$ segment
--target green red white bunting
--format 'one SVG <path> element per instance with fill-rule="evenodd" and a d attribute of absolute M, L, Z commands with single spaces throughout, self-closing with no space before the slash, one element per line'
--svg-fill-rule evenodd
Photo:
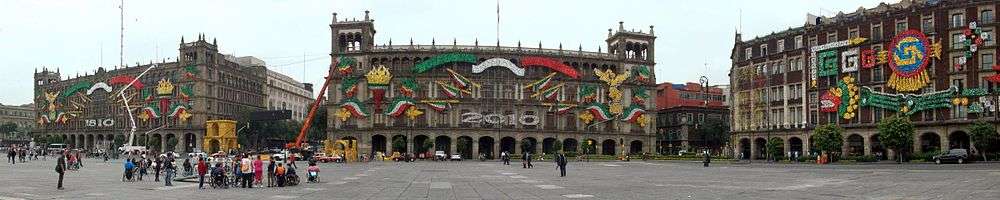
<path fill-rule="evenodd" d="M 366 110 L 361 102 L 354 98 L 346 98 L 341 101 L 340 107 L 345 109 L 352 113 L 352 116 L 357 117 L 367 117 L 369 114 Z"/>
<path fill-rule="evenodd" d="M 549 87 L 553 84 L 553 77 L 557 74 L 554 72 L 543 78 L 530 83 L 523 87 L 523 89 L 527 89 L 531 88 L 532 90 L 537 91 L 543 90 Z"/>
<path fill-rule="evenodd" d="M 187 108 L 184 106 L 180 104 L 174 104 L 171 109 L 171 113 L 167 116 L 171 116 L 176 117 L 180 114 L 184 112 L 186 112 Z"/>
<path fill-rule="evenodd" d="M 420 89 L 420 85 L 416 83 L 416 81 L 412 78 L 404 78 L 402 81 L 401 87 L 400 88 L 400 92 L 405 96 L 413 98 L 416 91 Z"/>
<path fill-rule="evenodd" d="M 446 83 L 442 82 L 436 82 L 442 89 L 442 93 L 449 97 L 450 98 L 457 98 L 460 94 L 461 93 L 471 94 L 472 93 L 466 90 L 463 90 L 451 84 Z"/>
<path fill-rule="evenodd" d="M 608 106 L 603 104 L 597 103 L 592 103 L 585 108 L 587 111 L 591 113 L 596 121 L 606 121 L 611 119 L 612 117 L 611 113 L 609 111 Z"/>
<path fill-rule="evenodd" d="M 476 87 L 480 87 L 480 85 L 471 81 L 471 80 L 465 77 L 450 69 L 446 69 L 450 74 L 451 80 L 453 84 L 457 87 L 462 89 L 466 89 L 472 86 Z"/>
<path fill-rule="evenodd" d="M 643 115 L 645 111 L 640 106 L 636 105 L 631 105 L 627 110 L 622 117 L 622 121 L 626 121 L 630 123 L 634 123 Z"/>
<path fill-rule="evenodd" d="M 413 99 L 406 97 L 398 97 L 394 99 L 389 108 L 385 114 L 393 117 L 397 117 L 403 115 L 410 106 L 414 106 L 415 104 L 413 100 Z"/>
<path fill-rule="evenodd" d="M 352 66 L 356 63 L 356 59 L 352 58 L 354 57 L 348 57 L 342 56 L 337 59 L 336 66 L 337 71 L 342 75 L 347 75 L 351 73 L 352 71 Z"/>
<path fill-rule="evenodd" d="M 560 89 L 565 85 L 561 83 L 561 84 L 554 86 L 538 92 L 537 92 L 529 97 L 534 98 L 538 96 L 542 96 L 545 100 L 551 100 L 555 99 L 555 98 L 558 93 L 559 89 Z"/>
<path fill-rule="evenodd" d="M 584 84 L 579 87 L 578 97 L 579 97 L 581 102 L 590 102 L 596 99 L 597 95 L 596 94 L 596 87 L 592 85 L 588 84 Z"/>
<path fill-rule="evenodd" d="M 633 68 L 634 78 L 634 80 L 641 82 L 646 82 L 650 80 L 651 80 L 651 73 L 648 67 L 644 65 L 640 65 Z"/>
<path fill-rule="evenodd" d="M 571 110 L 577 106 L 574 104 L 570 104 L 558 103 L 557 106 L 556 114 L 564 114 L 569 113 Z"/>
<path fill-rule="evenodd" d="M 340 89 L 345 98 L 349 98 L 354 96 L 356 94 L 357 90 L 358 89 L 357 84 L 360 79 L 357 77 L 345 77 L 341 83 Z"/>

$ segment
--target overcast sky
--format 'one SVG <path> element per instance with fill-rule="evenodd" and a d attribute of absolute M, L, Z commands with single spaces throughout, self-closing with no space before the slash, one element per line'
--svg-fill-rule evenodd
<path fill-rule="evenodd" d="M 271 69 L 318 86 L 329 64 L 330 32 L 328 25 L 335 11 L 339 18 L 363 18 L 365 10 L 370 10 L 375 23 L 377 44 L 386 44 L 391 38 L 394 44 L 407 44 L 411 38 L 418 44 L 429 44 L 434 37 L 438 44 L 450 44 L 454 38 L 461 44 L 472 44 L 477 37 L 483 45 L 496 43 L 496 17 L 497 1 L 450 0 L 347 1 L 233 0 L 211 1 L 178 0 L 174 1 L 125 1 L 125 62 L 129 65 L 176 57 L 181 36 L 190 42 L 203 32 L 209 39 L 217 38 L 221 53 L 257 57 L 265 60 Z M 524 46 L 536 47 L 540 41 L 544 48 L 557 48 L 561 42 L 565 49 L 577 49 L 581 44 L 586 51 L 607 50 L 604 40 L 610 27 L 617 29 L 618 21 L 624 21 L 625 28 L 648 31 L 650 24 L 655 26 L 656 41 L 655 70 L 658 82 L 697 82 L 699 76 L 707 74 L 712 84 L 728 84 L 729 56 L 736 28 L 742 26 L 743 40 L 802 25 L 807 13 L 834 15 L 837 11 L 852 12 L 860 6 L 870 8 L 882 1 L 871 0 L 787 0 L 677 1 L 655 0 L 642 1 L 536 0 L 500 0 L 500 44 L 514 47 L 520 40 Z M 23 104 L 32 102 L 32 73 L 37 67 L 60 68 L 64 77 L 93 72 L 99 66 L 111 68 L 119 63 L 119 0 L 86 1 L 66 0 L 41 1 L 19 0 L 0 0 L 0 89 L 0 104 Z"/>

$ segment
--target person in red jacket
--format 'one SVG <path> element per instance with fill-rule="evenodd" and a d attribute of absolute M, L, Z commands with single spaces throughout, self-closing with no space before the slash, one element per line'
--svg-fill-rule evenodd
<path fill-rule="evenodd" d="M 197 171 L 199 178 L 199 189 L 203 189 L 204 178 L 208 167 L 204 160 L 204 158 L 200 157 L 199 156 L 199 160 L 197 164 Z"/>

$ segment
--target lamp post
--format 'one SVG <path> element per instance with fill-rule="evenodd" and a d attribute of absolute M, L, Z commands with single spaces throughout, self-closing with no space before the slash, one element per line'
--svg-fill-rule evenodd
<path fill-rule="evenodd" d="M 700 76 L 699 80 L 702 86 L 701 89 L 701 93 L 702 93 L 701 97 L 703 101 L 703 108 L 708 108 L 707 107 L 708 99 L 707 95 L 708 79 L 706 76 Z M 707 147 L 707 143 L 705 133 L 704 131 L 699 131 L 701 132 L 701 136 L 702 148 L 706 148 Z M 695 121 L 695 130 L 698 130 L 700 126 L 699 125 L 705 121 L 703 120 L 699 121 Z M 704 109 L 703 110 L 702 112 L 704 112 Z"/>

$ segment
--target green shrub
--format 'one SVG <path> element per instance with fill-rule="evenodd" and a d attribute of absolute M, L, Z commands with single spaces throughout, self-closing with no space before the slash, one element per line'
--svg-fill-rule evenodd
<path fill-rule="evenodd" d="M 851 160 L 857 162 L 876 162 L 877 160 L 877 158 L 875 156 L 871 155 L 864 155 L 862 156 L 849 156 L 844 159 L 845 160 Z"/>
<path fill-rule="evenodd" d="M 912 160 L 929 161 L 933 160 L 933 157 L 940 154 L 940 152 L 936 150 L 932 151 L 931 151 L 913 154 L 908 155 L 909 158 L 908 159 Z"/>

